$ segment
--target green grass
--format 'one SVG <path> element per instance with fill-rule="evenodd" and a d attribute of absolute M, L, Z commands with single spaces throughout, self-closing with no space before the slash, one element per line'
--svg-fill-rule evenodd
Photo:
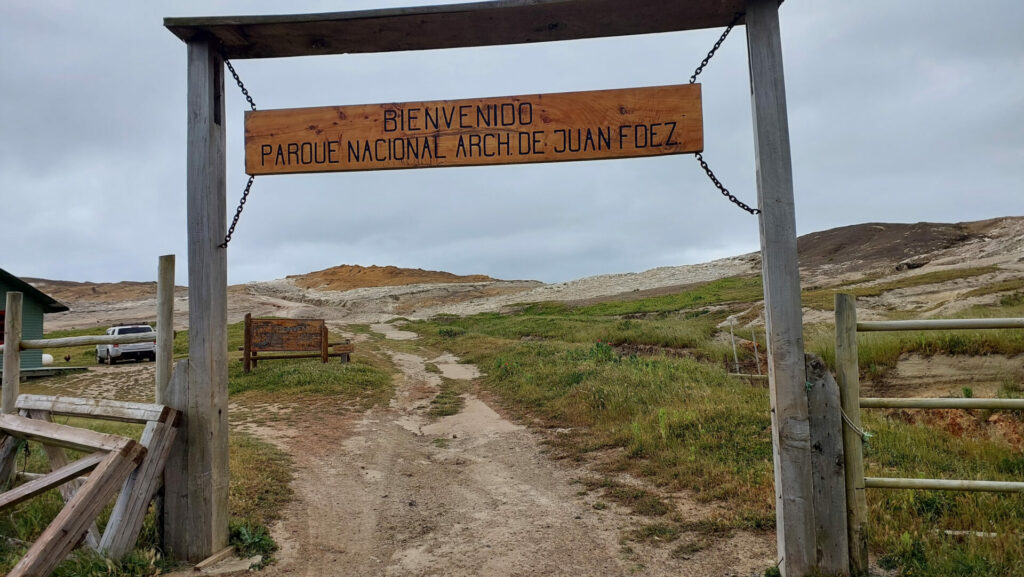
<path fill-rule="evenodd" d="M 803 306 L 816 309 L 830 311 L 834 310 L 834 294 L 840 292 L 854 295 L 858 297 L 875 297 L 892 290 L 922 286 L 990 274 L 999 270 L 994 266 L 942 270 L 909 276 L 868 286 L 855 286 L 858 284 L 875 278 L 861 279 L 830 288 L 804 291 L 801 298 Z"/>
<path fill-rule="evenodd" d="M 753 303 L 763 298 L 762 280 L 759 275 L 729 277 L 706 283 L 672 294 L 635 300 L 608 302 L 572 309 L 573 314 L 587 316 L 611 316 L 645 314 L 671 312 L 727 303 Z"/>
<path fill-rule="evenodd" d="M 454 415 L 460 412 L 465 404 L 465 400 L 462 395 L 465 391 L 465 384 L 459 382 L 451 379 L 442 378 L 442 383 L 440 387 L 440 391 L 432 400 L 427 414 L 433 417 L 441 417 Z"/>
<path fill-rule="evenodd" d="M 230 438 L 231 484 L 229 490 L 229 506 L 232 526 L 246 526 L 252 531 L 266 533 L 266 527 L 280 517 L 283 507 L 291 497 L 289 459 L 273 446 L 236 432 Z M 63 577 L 86 577 L 111 575 L 129 577 L 154 575 L 174 569 L 176 564 L 163 557 L 158 548 L 156 518 L 151 510 L 144 523 L 136 550 L 120 561 L 111 562 L 89 551 L 80 549 L 61 564 L 53 575 Z M 0 515 L 0 553 L 0 574 L 9 571 L 65 504 L 58 491 L 54 489 L 18 505 Z M 90 428 L 101 432 L 137 438 L 141 433 L 141 425 L 90 420 L 58 418 L 58 423 Z M 49 465 L 41 445 L 31 441 L 27 455 L 23 449 L 18 458 L 18 471 L 49 472 Z M 112 507 L 111 503 L 98 518 L 98 528 L 103 531 Z M 75 459 L 82 455 L 70 450 L 68 458 Z"/>
<path fill-rule="evenodd" d="M 670 300 L 608 303 L 573 309 L 557 303 L 524 306 L 512 314 L 483 314 L 465 318 L 443 317 L 407 325 L 422 336 L 420 344 L 453 352 L 484 369 L 481 385 L 501 398 L 508 409 L 544 426 L 571 429 L 551 442 L 557 453 L 572 459 L 586 459 L 588 454 L 600 452 L 599 466 L 611 476 L 620 471 L 637 475 L 668 491 L 689 490 L 698 500 L 728 503 L 722 516 L 698 526 L 674 517 L 669 504 L 645 506 L 660 500 L 606 478 L 584 482 L 588 490 L 601 490 L 599 503 L 614 502 L 651 514 L 652 522 L 628 534 L 629 538 L 654 542 L 677 541 L 680 558 L 710 545 L 707 541 L 691 541 L 689 535 L 724 536 L 737 529 L 767 530 L 775 527 L 768 391 L 736 380 L 725 374 L 732 355 L 710 341 L 720 333 L 714 325 L 738 307 L 726 300 L 726 311 L 675 307 L 703 301 L 680 294 Z M 910 491 L 870 490 L 870 547 L 876 559 L 904 575 L 958 575 L 981 577 L 1024 575 L 1019 562 L 1024 556 L 1024 496 Z M 1024 460 L 983 412 L 962 415 L 977 422 L 967 430 L 918 424 L 867 412 L 864 422 L 873 435 L 865 452 L 868 475 L 979 479 L 1020 479 L 1024 474 Z M 868 333 L 859 337 L 863 370 L 885 373 L 902 354 L 1017 354 L 1024 351 L 1022 331 L 947 331 L 919 333 Z M 1024 316 L 1024 294 L 1005 294 L 998 306 L 965 310 L 961 316 Z M 830 326 L 806 330 L 808 349 L 819 352 L 831 363 L 834 358 L 834 333 Z M 922 275 L 882 285 L 885 290 L 947 280 L 960 273 Z M 688 354 L 639 356 L 624 353 L 630 345 L 665 345 Z M 945 529 L 994 532 L 1005 536 L 990 540 L 945 536 Z M 1005 384 L 1001 396 L 1022 396 L 1024 386 L 1016 382 Z M 987 274 L 991 269 L 972 269 L 966 276 Z"/>
<path fill-rule="evenodd" d="M 966 298 L 1019 290 L 1024 288 L 1024 278 L 1012 278 L 994 283 L 965 292 L 963 297 Z"/>

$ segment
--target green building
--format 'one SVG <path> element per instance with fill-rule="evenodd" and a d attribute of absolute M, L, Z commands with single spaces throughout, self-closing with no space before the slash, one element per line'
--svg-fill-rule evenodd
<path fill-rule="evenodd" d="M 23 292 L 22 333 L 22 339 L 41 339 L 44 333 L 43 322 L 44 314 L 49 313 L 68 311 L 69 308 L 24 281 L 0 268 L 0 344 L 4 341 L 3 327 L 7 297 L 7 292 Z M 37 349 L 21 351 L 21 370 L 38 369 L 42 367 L 42 351 Z M 0 355 L 0 370 L 3 364 L 2 355 Z"/>

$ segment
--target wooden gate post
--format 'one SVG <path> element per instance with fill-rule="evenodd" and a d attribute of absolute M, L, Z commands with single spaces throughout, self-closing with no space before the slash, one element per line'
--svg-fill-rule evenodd
<path fill-rule="evenodd" d="M 164 404 L 168 393 L 167 388 L 170 381 L 173 368 L 173 342 L 174 338 L 173 319 L 175 263 L 175 255 L 164 255 L 159 257 L 157 291 L 157 308 L 156 377 L 156 392 L 155 396 L 157 404 Z"/>
<path fill-rule="evenodd" d="M 815 570 L 815 544 L 808 402 L 805 387 L 806 381 L 792 173 L 777 0 L 748 0 L 745 17 L 747 34 L 759 202 L 762 266 L 766 313 L 766 326 L 773 428 L 772 432 L 776 505 L 778 553 L 782 561 L 780 568 L 786 577 L 803 577 Z"/>
<path fill-rule="evenodd" d="M 171 555 L 179 559 L 198 561 L 225 547 L 228 539 L 228 480 L 227 335 L 227 251 L 219 246 L 226 233 L 225 133 L 223 61 L 214 43 L 201 37 L 188 41 L 187 96 L 188 123 L 187 138 L 187 186 L 189 306 L 189 355 L 187 378 L 173 379 L 167 405 L 184 412 L 185 422 L 178 435 L 179 440 L 166 465 L 165 540 Z"/>
<path fill-rule="evenodd" d="M 6 298 L 4 324 L 4 332 L 5 344 L 3 354 L 2 389 L 2 398 L 0 398 L 0 411 L 4 414 L 16 414 L 16 402 L 20 386 L 20 349 L 22 337 L 22 323 L 23 293 L 14 291 L 6 292 Z"/>
<path fill-rule="evenodd" d="M 843 434 L 845 463 L 848 537 L 849 543 L 850 571 L 853 576 L 859 576 L 869 574 L 866 523 L 867 511 L 865 490 L 862 437 L 854 427 L 861 429 L 859 372 L 857 334 L 857 322 L 855 296 L 848 294 L 835 294 L 836 353 L 837 380 L 840 390 L 842 409 L 850 423 L 844 423 Z"/>

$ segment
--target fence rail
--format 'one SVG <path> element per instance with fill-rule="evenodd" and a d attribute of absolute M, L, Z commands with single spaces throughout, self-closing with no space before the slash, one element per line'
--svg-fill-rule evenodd
<path fill-rule="evenodd" d="M 858 575 L 866 574 L 868 565 L 866 527 L 867 521 L 866 488 L 1009 492 L 1013 493 L 1024 492 L 1024 482 L 865 477 L 863 467 L 863 438 L 860 409 L 865 408 L 1024 410 L 1024 399 L 960 398 L 860 398 L 857 332 L 894 331 L 1008 329 L 1024 329 L 1024 318 L 942 319 L 857 322 L 854 295 L 835 294 L 837 380 L 840 386 L 841 402 L 846 424 L 843 432 L 847 498 L 847 512 L 851 574 Z"/>
<path fill-rule="evenodd" d="M 864 482 L 866 488 L 906 489 L 946 490 L 965 491 L 998 492 L 1024 492 L 1024 482 L 984 481 L 964 480 L 926 479 L 894 478 L 885 478 L 865 477 Z"/>
<path fill-rule="evenodd" d="M 860 408 L 894 408 L 917 409 L 979 409 L 1002 410 L 1024 410 L 1024 399 L 984 398 L 860 398 Z"/>
<path fill-rule="evenodd" d="M 890 321 L 868 321 L 856 323 L 856 331 L 861 332 L 894 331 L 929 330 L 965 330 L 988 329 L 1024 329 L 1024 318 L 981 318 L 979 319 L 937 319 Z"/>

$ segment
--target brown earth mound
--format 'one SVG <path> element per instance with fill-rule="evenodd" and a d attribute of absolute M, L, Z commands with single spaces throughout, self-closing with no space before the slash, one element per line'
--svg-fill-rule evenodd
<path fill-rule="evenodd" d="M 411 269 L 388 266 L 381 267 L 377 266 L 364 267 L 356 265 L 342 265 L 302 275 L 289 276 L 298 287 L 309 289 L 340 291 L 369 287 L 401 286 L 415 284 L 462 283 L 495 281 L 487 275 L 469 275 L 463 276 L 441 271 L 431 271 L 420 269 Z"/>
<path fill-rule="evenodd" d="M 845 265 L 859 268 L 865 266 L 906 263 L 903 268 L 916 268 L 926 263 L 915 260 L 919 257 L 958 245 L 982 233 L 978 226 L 969 227 L 964 223 L 951 224 L 933 223 L 866 223 L 827 230 L 801 236 L 798 240 L 799 259 L 801 268 L 815 268 L 827 265 Z"/>
<path fill-rule="evenodd" d="M 29 278 L 23 279 L 44 293 L 65 304 L 85 302 L 92 303 L 108 303 L 156 298 L 156 282 L 146 282 L 124 281 L 113 283 L 78 282 Z M 187 294 L 187 287 L 177 286 L 175 290 L 176 294 L 181 295 Z"/>

